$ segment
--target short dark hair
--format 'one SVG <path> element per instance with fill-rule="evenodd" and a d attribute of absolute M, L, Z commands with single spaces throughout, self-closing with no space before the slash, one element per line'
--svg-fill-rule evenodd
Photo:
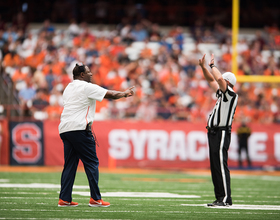
<path fill-rule="evenodd" d="M 79 76 L 83 71 L 85 74 L 86 68 L 85 70 L 85 65 L 84 64 L 80 65 L 77 63 L 76 64 L 73 70 L 73 76 L 75 77 Z"/>

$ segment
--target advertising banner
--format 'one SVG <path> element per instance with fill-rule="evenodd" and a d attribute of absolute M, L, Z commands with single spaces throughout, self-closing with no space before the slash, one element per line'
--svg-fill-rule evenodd
<path fill-rule="evenodd" d="M 10 136 L 10 165 L 44 165 L 44 141 L 43 123 L 39 121 L 33 122 L 12 122 L 12 120 L 9 124 Z"/>
<path fill-rule="evenodd" d="M 45 146 L 45 165 L 55 166 L 58 165 L 63 165 L 64 163 L 64 152 L 63 143 L 61 139 L 60 138 L 58 129 L 59 121 L 57 120 L 45 120 L 44 123 L 45 138 L 44 142 Z"/>
<path fill-rule="evenodd" d="M 92 124 L 93 131 L 96 135 L 98 144 L 97 151 L 101 167 L 114 167 L 155 168 L 169 168 L 173 169 L 192 168 L 209 168 L 209 159 L 207 133 L 204 122 L 196 124 L 188 122 L 169 122 L 165 121 L 155 122 L 123 121 L 97 121 Z M 252 133 L 249 139 L 249 153 L 252 162 L 252 166 L 258 167 L 271 166 L 280 166 L 280 125 L 274 124 L 267 125 L 257 124 L 250 124 Z M 44 121 L 45 141 L 45 165 L 63 165 L 63 145 L 58 133 L 58 127 L 59 121 Z M 228 162 L 230 167 L 238 167 L 238 144 L 236 130 L 239 125 L 234 123 L 233 128 Z M 246 155 L 243 155 L 244 160 Z"/>

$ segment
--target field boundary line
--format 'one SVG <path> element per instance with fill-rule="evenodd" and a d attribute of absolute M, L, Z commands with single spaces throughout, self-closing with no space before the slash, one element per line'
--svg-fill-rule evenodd
<path fill-rule="evenodd" d="M 210 169 L 184 169 L 176 170 L 152 169 L 130 168 L 118 168 L 112 169 L 101 167 L 100 168 L 100 173 L 117 173 L 122 174 L 120 173 L 127 174 L 140 174 L 163 173 L 168 173 L 172 172 L 185 173 L 196 175 L 210 175 Z M 38 172 L 42 173 L 47 172 L 62 172 L 63 168 L 63 166 L 0 166 L 0 172 Z M 276 176 L 280 176 L 280 171 L 274 171 L 254 170 L 230 170 L 231 174 L 234 175 L 261 175 Z M 80 172 L 84 172 L 84 170 L 83 166 L 79 166 L 77 171 Z"/>

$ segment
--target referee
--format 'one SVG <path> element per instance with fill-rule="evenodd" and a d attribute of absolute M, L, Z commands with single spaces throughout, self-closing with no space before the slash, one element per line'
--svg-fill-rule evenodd
<path fill-rule="evenodd" d="M 230 72 L 227 72 L 222 75 L 218 69 L 214 64 L 214 54 L 211 55 L 211 60 L 208 64 L 212 70 L 211 74 L 205 66 L 205 53 L 202 58 L 198 60 L 201 67 L 205 78 L 209 84 L 209 85 L 216 93 L 217 101 L 210 115 L 207 123 L 209 151 L 210 159 L 210 164 L 212 179 L 216 200 L 212 203 L 206 204 L 209 206 L 228 206 L 232 204 L 230 181 L 230 174 L 227 163 L 228 157 L 228 151 L 231 139 L 231 127 L 233 118 L 237 104 L 238 96 L 233 90 L 233 87 L 236 83 L 236 79 L 234 74 Z"/>

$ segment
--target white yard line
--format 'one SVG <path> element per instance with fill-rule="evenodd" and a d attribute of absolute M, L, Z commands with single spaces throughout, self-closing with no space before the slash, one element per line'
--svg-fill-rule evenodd
<path fill-rule="evenodd" d="M 60 184 L 56 184 L 40 183 L 30 183 L 26 184 L 8 183 L 0 183 L 0 188 L 41 188 L 56 189 L 60 189 L 61 185 Z M 85 186 L 81 185 L 80 186 L 74 185 L 73 189 L 89 189 L 89 186 Z"/>
<path fill-rule="evenodd" d="M 168 193 L 162 192 L 163 193 L 157 192 L 104 192 L 106 193 L 102 193 L 102 197 L 130 197 L 153 198 L 201 198 L 200 196 L 194 195 L 181 195 L 172 193 Z M 83 196 L 90 196 L 90 194 L 89 192 L 85 192 L 73 191 L 72 194 L 75 194 Z"/>
<path fill-rule="evenodd" d="M 231 206 L 215 206 L 207 207 L 207 205 L 205 204 L 180 204 L 183 206 L 204 206 L 208 208 L 229 209 L 238 209 L 255 210 L 280 210 L 280 204 L 279 206 L 273 205 L 248 205 L 238 204 L 234 204 Z"/>
<path fill-rule="evenodd" d="M 220 214 L 220 212 L 210 212 L 204 211 L 206 212 L 188 211 L 146 211 L 126 210 L 119 210 L 99 209 L 93 208 L 89 210 L 83 210 L 75 209 L 75 207 L 70 207 L 72 208 L 67 209 L 67 212 L 84 212 L 95 213 L 93 212 L 102 213 L 100 212 L 107 213 L 174 213 L 174 214 L 178 213 L 187 214 L 194 213 L 211 214 L 215 213 Z M 0 209 L 0 211 L 6 211 L 25 212 L 58 212 L 65 211 L 65 208 L 60 208 L 62 209 L 52 209 L 54 210 L 46 209 Z M 241 213 L 243 214 L 261 214 L 258 212 L 254 213 L 252 212 Z M 228 214 L 240 214 L 240 212 L 228 212 Z M 279 215 L 279 213 L 264 213 L 267 215 L 271 214 L 274 215 Z M 191 204 L 189 205 L 196 206 L 200 206 L 202 205 Z M 4 219 L 2 218 L 0 218 L 0 219 Z M 16 219 L 18 218 L 13 218 Z"/>

